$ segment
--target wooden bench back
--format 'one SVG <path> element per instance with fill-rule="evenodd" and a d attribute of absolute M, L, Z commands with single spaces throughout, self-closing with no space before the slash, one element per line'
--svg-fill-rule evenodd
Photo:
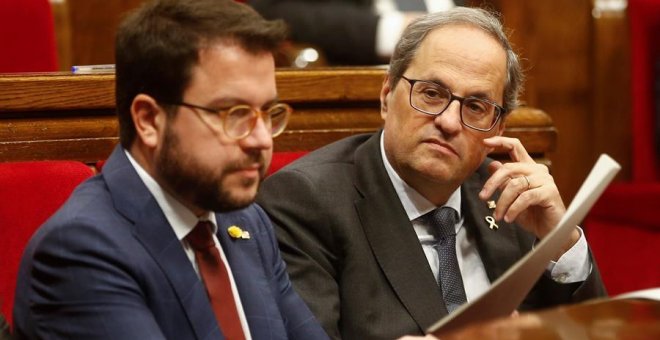
<path fill-rule="evenodd" d="M 91 164 L 106 158 L 118 141 L 118 124 L 115 113 L 114 75 L 76 75 L 65 73 L 43 74 L 0 75 L 0 162 L 12 161 L 61 159 L 82 161 Z M 275 152 L 288 151 L 312 150 L 348 135 L 375 131 L 383 125 L 379 113 L 379 94 L 385 72 L 383 68 L 331 68 L 325 69 L 299 70 L 280 69 L 276 75 L 280 99 L 292 105 L 295 111 L 285 132 L 275 140 Z M 511 113 L 507 120 L 505 135 L 520 139 L 534 158 L 547 163 L 547 153 L 555 148 L 557 134 L 551 119 L 544 111 L 523 107 Z M 495 151 L 494 158 L 507 158 L 499 151 Z"/>

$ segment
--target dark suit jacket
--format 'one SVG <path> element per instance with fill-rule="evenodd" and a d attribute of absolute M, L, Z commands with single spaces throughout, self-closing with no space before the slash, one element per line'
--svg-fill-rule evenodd
<path fill-rule="evenodd" d="M 118 146 L 104 166 L 103 173 L 80 185 L 61 209 L 38 230 L 27 246 L 20 266 L 14 311 L 15 330 L 19 338 L 114 339 L 223 339 L 203 284 L 198 277 L 175 234 L 155 200 L 130 164 L 123 150 Z M 254 204 L 244 209 L 216 215 L 219 229 L 218 237 L 232 270 L 253 339 L 293 339 L 325 338 L 324 332 L 303 302 L 291 287 L 270 223 L 261 209 Z M 233 223 L 250 232 L 251 239 L 231 239 L 225 231 Z"/>
<path fill-rule="evenodd" d="M 250 0 L 247 2 L 268 19 L 284 19 L 290 27 L 290 37 L 294 41 L 312 44 L 319 47 L 332 64 L 345 65 L 362 65 L 381 64 L 385 62 L 377 57 L 375 50 L 377 25 L 379 18 L 373 10 L 373 0 Z M 454 0 L 455 4 L 463 4 L 463 0 Z"/>
<path fill-rule="evenodd" d="M 257 199 L 274 221 L 280 246 L 295 288 L 307 302 L 331 337 L 349 339 L 392 339 L 405 334 L 419 334 L 447 313 L 442 296 L 417 237 L 383 165 L 379 145 L 380 133 L 350 137 L 318 150 L 288 166 L 266 179 Z M 475 240 L 489 279 L 494 281 L 531 248 L 535 238 L 520 227 L 501 222 L 497 231 L 490 230 L 483 217 L 492 214 L 477 196 L 488 174 L 484 166 L 462 185 L 462 210 L 468 235 Z M 587 282 L 562 285 L 543 275 L 520 309 L 541 308 L 558 304 L 579 301 L 606 294 L 595 264 Z"/>
<path fill-rule="evenodd" d="M 9 326 L 6 321 L 3 315 L 1 313 L 0 315 L 0 340 L 10 340 L 11 338 L 10 329 L 9 331 Z"/>

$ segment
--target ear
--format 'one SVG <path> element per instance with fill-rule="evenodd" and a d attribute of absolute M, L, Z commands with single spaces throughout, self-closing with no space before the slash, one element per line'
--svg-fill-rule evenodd
<path fill-rule="evenodd" d="M 380 94 L 380 98 L 381 108 L 380 113 L 383 120 L 386 118 L 388 111 L 388 102 L 391 95 L 391 91 L 389 79 L 389 73 L 385 78 L 383 82 Z"/>
<path fill-rule="evenodd" d="M 147 146 L 153 148 L 157 147 L 159 143 L 166 124 L 166 114 L 162 108 L 157 103 L 155 99 L 148 95 L 144 94 L 138 94 L 133 100 L 131 107 L 131 113 L 137 134 L 137 139 Z"/>

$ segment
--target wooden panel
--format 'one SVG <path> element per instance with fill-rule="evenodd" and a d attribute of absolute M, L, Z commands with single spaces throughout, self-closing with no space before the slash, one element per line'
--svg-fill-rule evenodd
<path fill-rule="evenodd" d="M 114 63 L 114 47 L 115 33 L 120 21 L 127 12 L 139 6 L 144 0 L 68 0 L 69 16 L 71 22 L 71 35 L 72 61 L 73 65 L 81 65 Z"/>
<path fill-rule="evenodd" d="M 114 111 L 114 75 L 41 74 L 37 75 L 14 75 L 0 76 L 0 161 L 36 160 L 41 159 L 72 159 L 92 163 L 106 158 L 118 141 L 118 125 Z M 379 112 L 379 91 L 386 71 L 381 68 L 337 69 L 295 70 L 278 70 L 276 76 L 281 100 L 293 104 L 294 111 L 286 131 L 275 142 L 275 151 L 312 150 L 349 135 L 376 131 L 383 125 Z M 554 149 L 556 142 L 556 132 L 549 116 L 542 111 L 524 107 L 510 114 L 507 120 L 506 135 L 520 139 L 535 157 L 547 163 L 546 153 Z M 499 149 L 494 156 L 500 159 L 506 159 Z"/>
<path fill-rule="evenodd" d="M 4 76 L 0 78 L 0 116 L 12 111 L 24 111 L 28 114 L 37 113 L 43 110 L 66 110 L 100 108 L 114 108 L 115 104 L 114 91 L 114 75 L 74 75 L 53 73 L 55 74 Z"/>
<path fill-rule="evenodd" d="M 599 11 L 594 18 L 594 31 L 593 76 L 592 82 L 594 118 L 593 122 L 594 140 L 594 151 L 598 153 L 606 152 L 622 165 L 622 169 L 617 179 L 630 179 L 632 170 L 632 142 L 631 111 L 630 48 L 628 18 L 625 9 Z"/>
<path fill-rule="evenodd" d="M 505 26 L 511 30 L 511 39 L 515 48 L 522 57 L 524 68 L 527 74 L 527 80 L 522 99 L 530 106 L 543 108 L 552 118 L 561 137 L 554 152 L 549 154 L 553 164 L 553 176 L 566 202 L 570 202 L 598 156 L 594 142 L 595 137 L 592 95 L 592 33 L 591 0 L 545 0 L 523 1 L 491 0 L 502 12 Z"/>
<path fill-rule="evenodd" d="M 349 101 L 379 101 L 379 95 L 386 68 L 382 67 L 367 67 L 363 68 L 331 68 L 310 70 L 306 72 L 294 69 L 278 69 L 278 76 L 277 81 L 279 94 L 282 99 L 290 103 L 303 102 L 311 103 L 331 100 L 336 102 Z"/>
<path fill-rule="evenodd" d="M 58 62 L 59 70 L 64 71 L 70 70 L 72 65 L 71 31 L 71 21 L 70 21 L 68 4 L 67 0 L 49 0 L 51 6 L 53 17 L 56 39 Z"/>
<path fill-rule="evenodd" d="M 114 137 L 118 136 L 118 122 L 114 115 L 109 115 L 105 116 L 58 117 L 55 118 L 47 117 L 20 119 L 6 119 L 0 120 L 0 142 L 6 142 L 17 141 L 17 136 L 21 136 L 21 140 L 32 141 L 42 139 L 47 136 L 49 140 L 66 139 L 73 139 L 84 138 L 92 136 L 97 137 Z"/>

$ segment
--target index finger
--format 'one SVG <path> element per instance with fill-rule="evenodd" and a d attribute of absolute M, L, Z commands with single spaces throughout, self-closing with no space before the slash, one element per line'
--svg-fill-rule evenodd
<path fill-rule="evenodd" d="M 518 138 L 514 138 L 499 136 L 494 136 L 489 138 L 484 139 L 483 141 L 486 146 L 503 149 L 507 151 L 512 161 L 517 162 L 536 163 L 533 159 L 528 153 Z"/>

